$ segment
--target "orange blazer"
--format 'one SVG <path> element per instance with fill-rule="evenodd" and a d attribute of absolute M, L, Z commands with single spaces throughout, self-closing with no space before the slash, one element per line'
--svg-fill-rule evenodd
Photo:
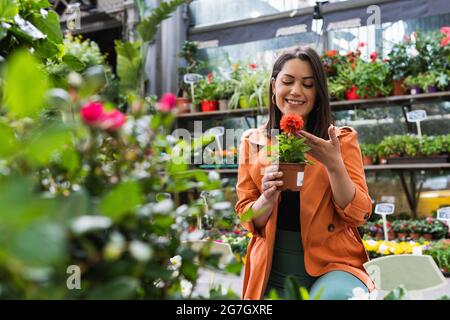
<path fill-rule="evenodd" d="M 327 172 L 325 167 L 311 155 L 307 154 L 307 158 L 315 163 L 305 167 L 304 178 L 300 196 L 300 203 L 301 239 L 305 253 L 304 260 L 307 273 L 312 276 L 317 277 L 334 270 L 348 271 L 359 279 L 372 291 L 375 287 L 373 282 L 363 268 L 363 263 L 368 262 L 368 257 L 356 227 L 365 223 L 372 213 L 372 202 L 367 188 L 360 149 L 357 140 L 357 132 L 349 127 L 343 127 L 338 129 L 338 136 L 341 147 L 341 154 L 350 177 L 355 184 L 356 192 L 354 198 L 345 208 L 341 208 L 334 202 Z M 240 146 L 238 177 L 236 189 L 238 200 L 235 206 L 236 213 L 240 216 L 247 211 L 260 196 L 262 192 L 261 183 L 265 168 L 270 165 L 270 161 L 267 157 L 266 152 L 261 149 L 272 142 L 266 137 L 262 128 L 248 130 L 244 133 Z M 277 214 L 276 204 L 265 227 L 260 230 L 256 230 L 252 221 L 241 223 L 244 227 L 253 234 L 248 246 L 247 251 L 242 299 L 262 299 L 266 288 L 271 268 L 276 228 Z"/>

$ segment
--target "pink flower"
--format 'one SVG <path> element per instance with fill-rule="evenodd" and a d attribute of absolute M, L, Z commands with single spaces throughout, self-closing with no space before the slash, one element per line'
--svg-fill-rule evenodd
<path fill-rule="evenodd" d="M 374 52 L 370 54 L 370 58 L 372 62 L 375 62 L 378 56 L 376 52 Z"/>
<path fill-rule="evenodd" d="M 93 125 L 99 121 L 102 117 L 104 113 L 104 105 L 99 102 L 91 102 L 86 104 L 81 108 L 80 113 L 82 119 L 85 123 L 89 125 Z"/>
<path fill-rule="evenodd" d="M 160 100 L 158 105 L 158 109 L 163 112 L 169 112 L 173 109 L 175 105 L 176 99 L 175 95 L 171 93 L 165 93 Z"/>
<path fill-rule="evenodd" d="M 208 79 L 208 83 L 212 83 L 213 79 L 213 77 L 212 73 L 208 73 L 207 77 Z"/>
<path fill-rule="evenodd" d="M 445 37 L 441 40 L 440 45 L 442 47 L 443 47 L 447 46 L 450 42 L 450 35 Z"/>
<path fill-rule="evenodd" d="M 125 124 L 126 120 L 126 116 L 121 112 L 117 110 L 114 110 L 104 113 L 99 125 L 102 129 L 109 130 L 116 130 L 120 128 Z"/>
<path fill-rule="evenodd" d="M 445 27 L 441 27 L 440 30 L 440 32 L 446 35 L 447 37 L 450 36 L 450 27 L 446 26 Z"/>
<path fill-rule="evenodd" d="M 121 112 L 117 110 L 105 111 L 103 104 L 99 102 L 90 102 L 83 106 L 80 110 L 80 114 L 83 121 L 88 125 L 92 127 L 99 128 L 105 130 L 116 130 L 123 126 L 126 121 L 126 116 Z"/>
<path fill-rule="evenodd" d="M 360 48 L 365 47 L 366 43 L 365 42 L 361 42 L 358 44 L 358 48 L 359 48 L 362 47 Z"/>
<path fill-rule="evenodd" d="M 240 230 L 236 229 L 233 231 L 234 234 L 239 235 L 241 233 Z"/>
<path fill-rule="evenodd" d="M 257 68 L 257 64 L 251 63 L 253 64 L 249 64 L 249 67 L 252 69 L 256 69 Z"/>

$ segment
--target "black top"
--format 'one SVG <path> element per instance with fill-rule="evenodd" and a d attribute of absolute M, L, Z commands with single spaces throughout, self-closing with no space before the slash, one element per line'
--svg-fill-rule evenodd
<path fill-rule="evenodd" d="M 300 232 L 300 191 L 281 191 L 281 200 L 278 205 L 277 228 L 285 230 L 290 231 Z"/>

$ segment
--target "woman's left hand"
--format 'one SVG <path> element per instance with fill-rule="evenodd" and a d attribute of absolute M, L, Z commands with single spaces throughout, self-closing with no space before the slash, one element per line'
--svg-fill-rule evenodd
<path fill-rule="evenodd" d="M 340 145 L 335 126 L 330 125 L 328 129 L 329 140 L 325 140 L 307 132 L 303 130 L 299 131 L 297 134 L 298 137 L 302 137 L 306 139 L 306 143 L 311 149 L 309 152 L 312 156 L 323 164 L 328 169 L 330 169 L 341 161 L 342 162 Z"/>

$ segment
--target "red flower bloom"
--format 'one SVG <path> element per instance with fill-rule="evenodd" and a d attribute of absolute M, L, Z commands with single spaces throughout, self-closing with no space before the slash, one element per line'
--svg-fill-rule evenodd
<path fill-rule="evenodd" d="M 372 62 L 375 62 L 378 56 L 379 55 L 375 52 L 374 52 L 370 54 L 370 58 Z"/>
<path fill-rule="evenodd" d="M 280 123 L 280 127 L 282 131 L 288 134 L 292 134 L 302 130 L 303 126 L 304 126 L 304 122 L 301 116 L 294 114 L 286 114 L 282 116 Z"/>
<path fill-rule="evenodd" d="M 99 102 L 90 102 L 83 106 L 80 110 L 80 114 L 82 119 L 87 125 L 105 130 L 116 130 L 123 126 L 126 121 L 126 116 L 121 112 L 117 110 L 107 111 L 104 110 L 104 106 Z"/>
<path fill-rule="evenodd" d="M 358 44 L 358 48 L 360 48 L 365 47 L 366 43 L 365 42 L 361 42 Z"/>
<path fill-rule="evenodd" d="M 337 55 L 337 50 L 333 49 L 334 50 L 326 51 L 325 54 L 326 56 L 333 57 Z"/>
<path fill-rule="evenodd" d="M 241 233 L 240 230 L 236 229 L 233 231 L 234 234 L 239 235 Z"/>
<path fill-rule="evenodd" d="M 175 106 L 176 98 L 174 94 L 170 93 L 165 93 L 161 98 L 158 105 L 158 108 L 160 111 L 167 112 L 171 111 L 174 107 Z"/>
<path fill-rule="evenodd" d="M 208 73 L 207 77 L 208 81 L 208 83 L 212 83 L 213 79 L 213 77 L 212 73 Z"/>
<path fill-rule="evenodd" d="M 447 46 L 450 42 L 450 35 L 445 37 L 441 40 L 440 45 L 442 47 L 443 47 Z"/>
<path fill-rule="evenodd" d="M 445 27 L 441 27 L 440 30 L 440 32 L 446 35 L 446 36 L 450 36 L 450 27 L 446 26 Z"/>
<path fill-rule="evenodd" d="M 100 126 L 102 129 L 109 130 L 116 130 L 123 126 L 125 124 L 126 120 L 126 116 L 121 112 L 117 110 L 111 110 L 113 111 L 106 112 L 103 116 L 100 122 Z"/>
<path fill-rule="evenodd" d="M 257 64 L 251 63 L 253 64 L 249 64 L 249 67 L 252 69 L 256 69 L 257 68 Z"/>
<path fill-rule="evenodd" d="M 82 119 L 85 123 L 89 125 L 93 125 L 99 121 L 103 115 L 104 113 L 104 105 L 99 102 L 92 102 L 85 104 L 80 110 L 80 114 Z"/>

